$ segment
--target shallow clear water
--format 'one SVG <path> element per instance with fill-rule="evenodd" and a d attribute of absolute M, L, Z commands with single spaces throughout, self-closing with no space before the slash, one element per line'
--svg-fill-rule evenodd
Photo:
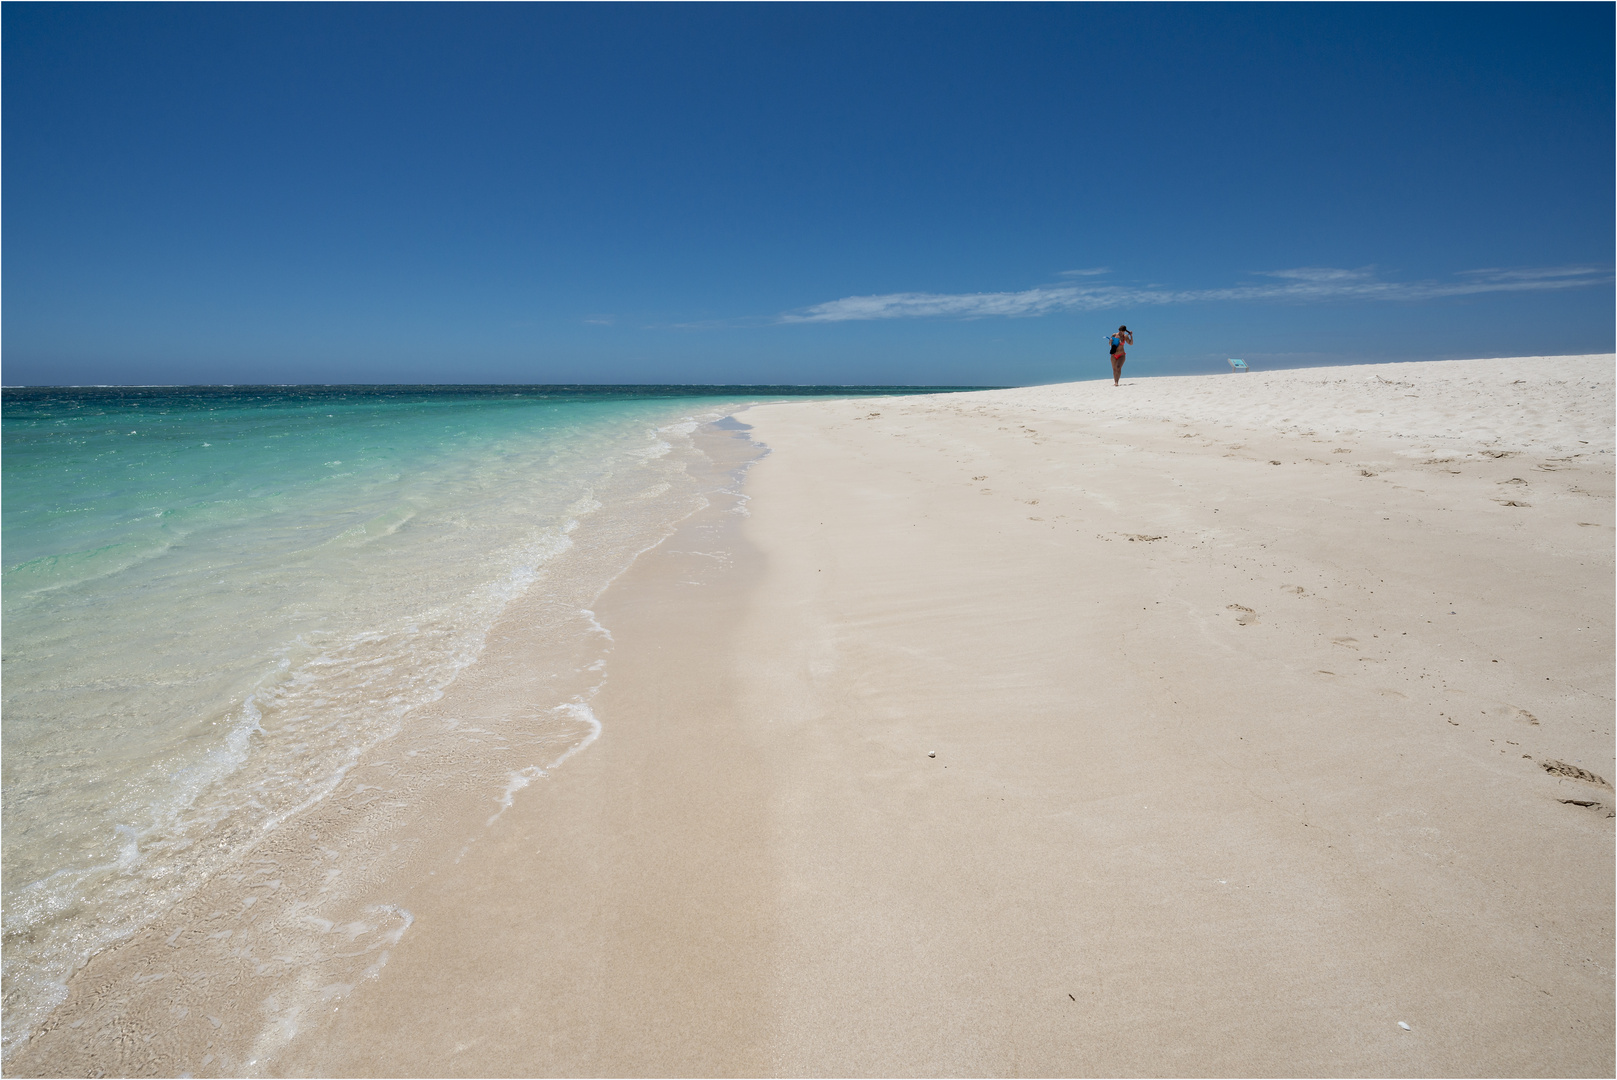
<path fill-rule="evenodd" d="M 486 632 L 510 602 L 565 561 L 581 523 L 612 517 L 648 535 L 686 511 L 692 494 L 670 449 L 696 425 L 748 401 L 787 396 L 766 388 L 264 387 L 5 391 L 3 433 L 3 767 L 6 1044 L 14 1044 L 61 995 L 63 979 L 90 954 L 139 927 L 235 859 L 261 834 L 329 793 L 366 748 L 396 732 L 480 653 Z"/>

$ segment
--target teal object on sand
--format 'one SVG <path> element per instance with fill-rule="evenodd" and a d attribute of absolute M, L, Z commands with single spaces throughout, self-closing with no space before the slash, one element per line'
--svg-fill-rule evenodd
<path fill-rule="evenodd" d="M 1249 370 L 1247 365 L 1244 360 L 1240 359 L 1231 358 L 1227 360 L 1234 372 L 1244 372 Z"/>

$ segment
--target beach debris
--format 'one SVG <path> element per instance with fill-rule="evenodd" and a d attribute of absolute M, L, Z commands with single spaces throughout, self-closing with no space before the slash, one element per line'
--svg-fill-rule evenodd
<path fill-rule="evenodd" d="M 1552 759 L 1539 762 L 1541 768 L 1550 774 L 1592 783 L 1609 788 L 1613 786 L 1603 778 L 1578 766 Z"/>
<path fill-rule="evenodd" d="M 1411 1027 L 1408 1023 L 1401 1021 L 1398 1022 L 1398 1027 L 1405 1031 L 1412 1031 Z"/>
<path fill-rule="evenodd" d="M 936 752 L 934 751 L 928 751 L 928 758 L 936 758 Z"/>

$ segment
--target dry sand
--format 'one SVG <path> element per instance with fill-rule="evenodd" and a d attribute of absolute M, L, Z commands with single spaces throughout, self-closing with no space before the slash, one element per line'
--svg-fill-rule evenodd
<path fill-rule="evenodd" d="M 722 500 L 639 561 L 597 604 L 615 638 L 596 743 L 522 792 L 475 846 L 441 854 L 430 877 L 376 883 L 379 900 L 405 887 L 414 921 L 383 968 L 248 1071 L 312 1075 L 1087 1075 L 1611 1075 L 1613 1071 L 1613 357 L 1431 363 L 1085 384 L 960 395 L 773 405 L 743 413 L 751 433 L 710 435 L 720 457 L 770 448 L 746 477 L 747 516 Z M 7 1072 L 136 1071 L 74 1051 L 68 1009 Z M 210 1072 L 184 1043 L 142 1068 Z"/>

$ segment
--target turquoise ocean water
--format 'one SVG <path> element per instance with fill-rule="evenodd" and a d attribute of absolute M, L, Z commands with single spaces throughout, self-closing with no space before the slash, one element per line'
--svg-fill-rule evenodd
<path fill-rule="evenodd" d="M 3 422 L 3 877 L 6 1044 L 13 1047 L 65 995 L 64 980 L 92 954 L 136 930 L 241 858 L 267 830 L 321 801 L 366 749 L 408 727 L 413 710 L 434 699 L 478 654 L 495 619 L 539 580 L 592 564 L 578 557 L 580 538 L 633 551 L 654 541 L 701 497 L 690 481 L 691 432 L 747 403 L 850 390 L 748 387 L 216 387 L 5 390 Z"/>

